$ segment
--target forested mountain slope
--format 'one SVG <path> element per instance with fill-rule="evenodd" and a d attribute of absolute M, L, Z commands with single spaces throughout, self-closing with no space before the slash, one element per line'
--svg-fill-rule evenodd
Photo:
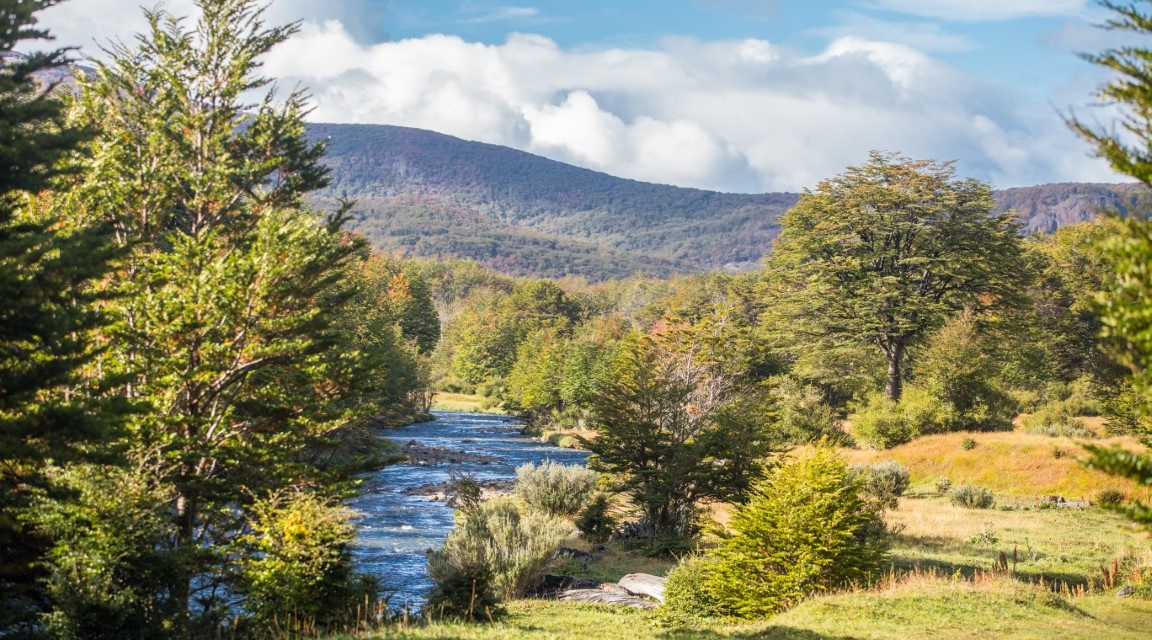
<path fill-rule="evenodd" d="M 469 141 L 430 131 L 385 125 L 311 124 L 308 132 L 313 139 L 328 139 L 327 165 L 332 168 L 332 185 L 314 198 L 326 207 L 342 196 L 356 200 L 353 226 L 380 248 L 398 250 L 408 256 L 464 256 L 511 274 L 545 276 L 581 275 L 596 280 L 641 272 L 656 276 L 720 268 L 741 269 L 756 265 L 778 232 L 777 218 L 799 199 L 796 193 L 732 194 L 639 182 L 569 165 L 506 147 Z M 1139 192 L 1135 185 L 1053 184 L 997 191 L 998 206 L 1019 210 L 1025 232 L 1050 232 L 1059 226 L 1093 218 L 1101 207 L 1129 210 Z"/>

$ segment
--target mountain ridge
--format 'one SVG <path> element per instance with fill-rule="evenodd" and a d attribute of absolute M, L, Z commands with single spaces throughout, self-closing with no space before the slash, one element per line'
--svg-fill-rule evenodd
<path fill-rule="evenodd" d="M 718 269 L 743 270 L 756 266 L 779 232 L 778 218 L 799 199 L 799 193 L 738 194 L 649 183 L 614 176 L 498 145 L 469 141 L 442 133 L 391 125 L 309 123 L 308 134 L 312 140 L 327 139 L 328 152 L 324 162 L 331 170 L 331 185 L 315 195 L 314 202 L 330 204 L 343 197 L 355 199 L 353 227 L 379 248 L 413 256 L 456 256 L 476 259 L 485 265 L 513 274 L 556 277 L 573 274 L 594 280 L 640 273 L 658 276 Z M 1023 233 L 1049 233 L 1061 226 L 1094 218 L 1102 207 L 1124 213 L 1137 206 L 1144 188 L 1136 184 L 1058 183 L 996 190 L 997 211 L 1018 210 Z"/>

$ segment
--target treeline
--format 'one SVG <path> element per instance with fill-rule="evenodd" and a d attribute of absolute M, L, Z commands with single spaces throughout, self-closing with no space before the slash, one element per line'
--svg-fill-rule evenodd
<path fill-rule="evenodd" d="M 774 253 L 761 270 L 745 274 L 706 274 L 661 280 L 641 277 L 590 284 L 579 279 L 543 280 L 510 278 L 467 261 L 413 261 L 431 285 L 445 319 L 445 339 L 434 356 L 438 390 L 486 394 L 493 404 L 526 414 L 535 427 L 546 430 L 587 428 L 596 397 L 617 382 L 611 366 L 624 347 L 637 341 L 654 349 L 676 342 L 675 351 L 713 360 L 732 381 L 772 398 L 760 418 L 789 443 L 811 443 L 828 436 L 839 442 L 888 447 L 921 435 L 946 431 L 1010 429 L 1018 413 L 1029 413 L 1028 428 L 1054 435 L 1089 435 L 1080 417 L 1105 415 L 1108 433 L 1136 433 L 1140 428 L 1128 371 L 1105 354 L 1095 298 L 1115 267 L 1099 244 L 1117 230 L 1117 222 L 1107 219 L 1067 226 L 1050 235 L 1018 237 L 1009 218 L 999 221 L 999 247 L 985 230 L 965 240 L 975 261 L 988 254 L 1002 257 L 998 270 L 973 274 L 970 291 L 957 291 L 953 299 L 911 299 L 913 294 L 896 286 L 883 290 L 892 275 L 881 273 L 859 299 L 849 300 L 843 291 L 810 288 L 804 297 L 795 287 L 786 246 Z M 919 326 L 897 318 L 900 347 L 895 380 L 888 380 L 892 363 L 878 343 L 890 337 L 882 323 L 900 310 L 883 306 L 890 298 L 906 302 L 906 315 L 922 319 Z M 946 266 L 954 287 L 958 266 Z M 949 260 L 963 260 L 957 249 L 949 250 Z M 894 397 L 886 388 L 897 383 L 901 391 Z"/>
<path fill-rule="evenodd" d="M 265 27 L 258 5 L 248 0 L 201 0 L 195 24 L 160 11 L 146 12 L 151 29 L 132 45 L 110 44 L 106 57 L 72 94 L 42 80 L 66 65 L 64 50 L 4 60 L 0 75 L 0 388 L 0 634 L 6 637 L 139 638 L 245 635 L 342 623 L 376 597 L 374 581 L 355 572 L 348 550 L 355 528 L 340 501 L 353 487 L 346 474 L 380 452 L 368 429 L 372 420 L 408 418 L 428 405 L 428 355 L 439 340 L 439 320 L 427 285 L 403 261 L 369 254 L 365 241 L 343 230 L 347 209 L 321 212 L 306 208 L 303 195 L 328 183 L 321 145 L 308 144 L 304 131 L 305 97 L 300 91 L 275 99 L 256 69 L 259 57 L 294 33 L 295 27 Z M 35 27 L 35 13 L 52 1 L 1 0 L 2 50 L 48 35 Z"/>

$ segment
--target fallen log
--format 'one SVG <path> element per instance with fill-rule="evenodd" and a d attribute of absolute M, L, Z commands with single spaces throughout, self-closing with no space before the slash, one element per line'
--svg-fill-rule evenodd
<path fill-rule="evenodd" d="M 653 609 L 657 607 L 656 603 L 636 596 L 597 589 L 573 589 L 560 592 L 558 599 L 563 601 L 586 602 L 626 606 L 644 609 Z"/>
<path fill-rule="evenodd" d="M 620 580 L 618 584 L 633 595 L 650 597 L 660 602 L 664 602 L 664 594 L 667 583 L 667 578 L 641 573 L 627 574 Z"/>

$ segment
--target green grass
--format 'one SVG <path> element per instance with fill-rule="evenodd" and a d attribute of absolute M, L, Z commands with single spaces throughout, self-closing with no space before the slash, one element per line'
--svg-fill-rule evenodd
<path fill-rule="evenodd" d="M 1064 599 L 1049 590 L 1004 577 L 987 578 L 976 582 L 951 580 L 923 575 L 872 590 L 814 598 L 788 612 L 762 622 L 739 625 L 715 623 L 680 623 L 664 620 L 659 612 L 598 605 L 522 600 L 509 603 L 509 616 L 498 623 L 474 625 L 447 623 L 401 625 L 356 638 L 447 639 L 628 639 L 755 638 L 808 640 L 841 639 L 944 640 L 968 638 L 1052 639 L 1119 640 L 1148 638 L 1148 621 L 1152 619 L 1152 601 L 1121 599 L 1106 594 Z"/>
<path fill-rule="evenodd" d="M 896 532 L 892 553 L 894 566 L 899 569 L 933 568 L 948 576 L 958 571 L 970 577 L 978 570 L 990 570 L 998 561 L 1002 551 L 1021 579 L 1063 583 L 1073 586 L 1087 585 L 1100 575 L 1100 567 L 1127 553 L 1141 553 L 1149 548 L 1147 536 L 1137 533 L 1119 515 L 1100 509 L 1039 509 L 1029 506 L 1006 511 L 997 509 L 975 510 L 953 506 L 944 499 L 906 499 L 887 517 Z M 984 531 L 996 540 L 980 539 Z"/>
<path fill-rule="evenodd" d="M 432 404 L 432 409 L 436 410 L 481 413 L 504 414 L 504 411 L 492 405 L 492 399 L 479 395 L 441 392 L 436 392 Z"/>

